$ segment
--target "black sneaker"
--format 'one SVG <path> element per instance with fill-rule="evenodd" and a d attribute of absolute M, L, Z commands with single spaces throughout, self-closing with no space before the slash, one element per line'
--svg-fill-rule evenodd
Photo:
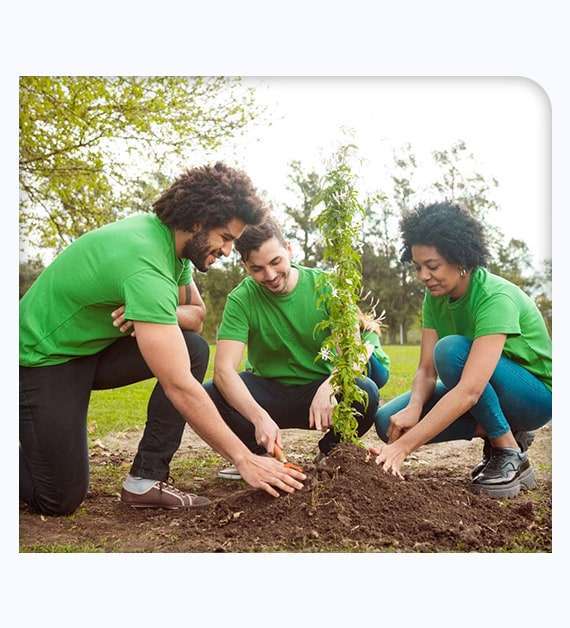
<path fill-rule="evenodd" d="M 491 453 L 491 444 L 486 436 L 484 439 L 483 455 L 481 461 L 472 469 L 470 474 L 472 480 L 476 478 L 478 474 L 483 471 L 490 459 Z M 513 435 L 522 452 L 526 452 L 534 440 L 535 436 L 534 432 L 524 431 L 513 432 Z"/>
<path fill-rule="evenodd" d="M 483 454 L 481 461 L 472 469 L 470 474 L 472 480 L 476 478 L 484 469 L 488 463 L 490 459 L 491 455 L 491 445 L 489 440 L 485 437 L 484 439 Z"/>
<path fill-rule="evenodd" d="M 526 452 L 521 452 L 512 448 L 499 448 L 491 447 L 491 454 L 490 459 L 486 466 L 472 482 L 473 492 L 486 494 L 499 498 L 516 496 L 522 490 L 530 490 L 536 487 L 535 477 Z"/>

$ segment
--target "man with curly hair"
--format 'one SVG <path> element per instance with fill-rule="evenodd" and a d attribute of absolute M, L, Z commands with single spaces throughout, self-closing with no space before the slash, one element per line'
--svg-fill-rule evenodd
<path fill-rule="evenodd" d="M 403 246 L 402 260 L 413 262 L 418 277 L 426 287 L 424 303 L 420 361 L 411 390 L 381 407 L 376 416 L 377 433 L 389 444 L 378 451 L 377 462 L 386 470 L 400 475 L 400 466 L 407 456 L 425 443 L 480 437 L 484 439 L 483 460 L 470 472 L 473 491 L 497 497 L 510 497 L 535 486 L 534 474 L 526 452 L 533 439 L 532 431 L 544 426 L 552 416 L 552 377 L 551 340 L 543 319 L 533 300 L 514 284 L 485 269 L 488 253 L 482 225 L 463 208 L 450 202 L 420 206 L 404 215 L 400 224 Z"/>
<path fill-rule="evenodd" d="M 209 348 L 199 333 L 206 310 L 191 276 L 190 262 L 204 273 L 221 255 L 227 256 L 246 226 L 260 223 L 266 211 L 247 175 L 219 163 L 186 171 L 154 204 L 154 213 L 135 215 L 84 234 L 56 257 L 20 301 L 20 497 L 34 509 L 46 515 L 64 515 L 74 512 L 86 496 L 89 476 L 86 420 L 90 391 L 120 387 L 155 376 L 158 380 L 149 400 L 145 430 L 120 499 L 133 507 L 188 508 L 208 504 L 208 499 L 180 491 L 168 484 L 170 460 L 179 446 L 186 420 L 213 448 L 237 466 L 246 482 L 277 496 L 276 488 L 290 492 L 301 487 L 303 475 L 273 460 L 252 455 L 225 424 L 201 384 L 207 368 Z"/>

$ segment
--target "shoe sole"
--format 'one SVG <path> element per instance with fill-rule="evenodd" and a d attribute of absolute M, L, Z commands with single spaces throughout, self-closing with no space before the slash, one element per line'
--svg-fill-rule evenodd
<path fill-rule="evenodd" d="M 498 486 L 485 486 L 474 484 L 472 486 L 472 490 L 477 494 L 485 494 L 495 498 L 509 498 L 517 496 L 522 491 L 533 490 L 537 485 L 533 469 L 529 468 L 518 478 L 510 484 Z"/>
<path fill-rule="evenodd" d="M 220 471 L 217 475 L 218 478 L 229 480 L 242 480 L 242 479 L 241 475 L 237 474 L 230 474 L 224 473 Z"/>
<path fill-rule="evenodd" d="M 210 505 L 211 502 L 206 503 L 202 504 L 198 504 L 189 506 L 171 506 L 157 505 L 135 504 L 120 502 L 124 505 L 132 508 L 143 509 L 153 509 L 176 510 L 185 510 L 189 509 L 200 508 Z"/>

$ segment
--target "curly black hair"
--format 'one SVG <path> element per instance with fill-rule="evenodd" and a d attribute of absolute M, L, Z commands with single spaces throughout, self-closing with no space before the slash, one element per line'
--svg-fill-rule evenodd
<path fill-rule="evenodd" d="M 412 261 L 412 246 L 417 245 L 433 246 L 446 261 L 464 268 L 468 271 L 480 266 L 486 266 L 489 253 L 483 227 L 465 208 L 446 200 L 447 201 L 426 205 L 420 204 L 415 208 L 404 213 L 400 221 L 400 228 L 403 245 L 401 249 L 401 261 L 406 262 Z"/>
<path fill-rule="evenodd" d="M 248 226 L 239 238 L 235 241 L 235 247 L 244 262 L 248 262 L 247 261 L 251 252 L 259 249 L 263 243 L 275 237 L 281 245 L 286 246 L 286 241 L 279 226 L 269 214 L 264 221 L 256 226 Z"/>
<path fill-rule="evenodd" d="M 162 222 L 172 228 L 184 231 L 193 231 L 199 224 L 202 229 L 208 230 L 226 225 L 232 218 L 238 218 L 248 225 L 256 225 L 262 221 L 267 211 L 264 203 L 257 195 L 250 178 L 243 172 L 234 169 L 218 161 L 213 167 L 208 165 L 186 170 L 153 204 L 153 209 Z"/>

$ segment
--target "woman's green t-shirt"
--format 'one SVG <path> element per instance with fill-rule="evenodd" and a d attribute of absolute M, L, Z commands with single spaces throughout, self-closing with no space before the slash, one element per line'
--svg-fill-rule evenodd
<path fill-rule="evenodd" d="M 503 355 L 519 364 L 538 377 L 551 391 L 552 387 L 552 343 L 543 318 L 534 301 L 517 286 L 505 279 L 491 273 L 487 269 L 479 267 L 472 272 L 468 291 L 460 298 L 452 301 L 449 296 L 434 297 L 426 290 L 423 305 L 423 327 L 436 330 L 439 338 L 456 334 L 465 336 L 473 340 L 484 335 L 503 334 L 507 336 L 503 351 Z"/>

